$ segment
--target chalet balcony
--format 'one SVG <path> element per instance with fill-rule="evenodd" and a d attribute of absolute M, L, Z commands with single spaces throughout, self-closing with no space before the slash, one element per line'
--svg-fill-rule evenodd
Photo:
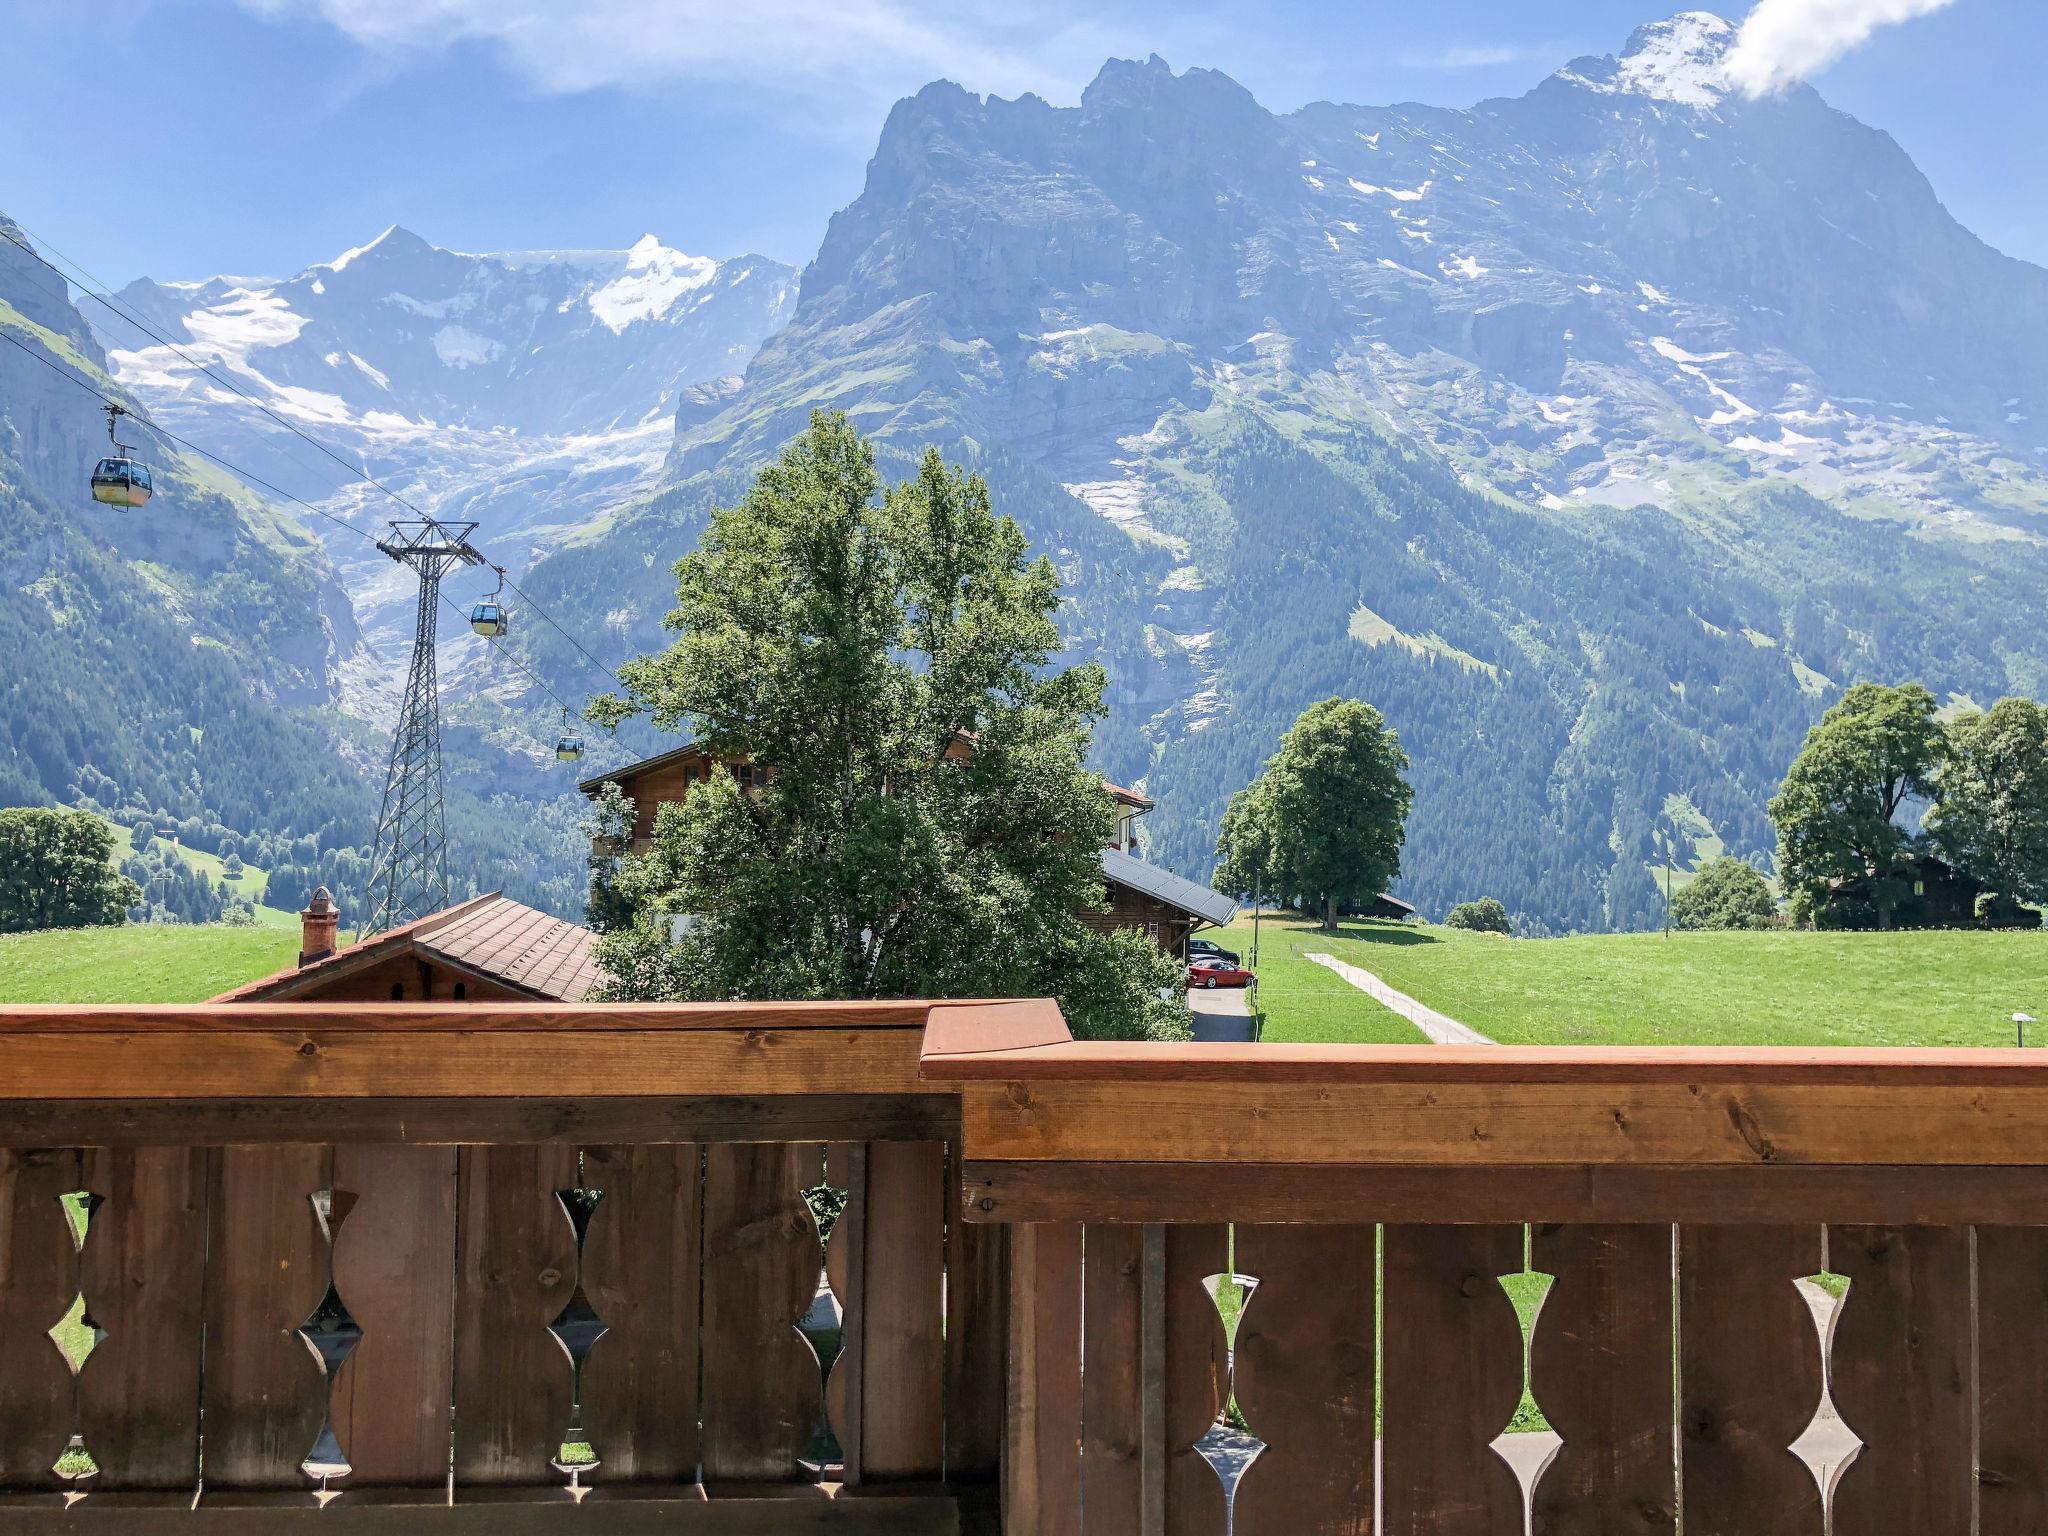
<path fill-rule="evenodd" d="M 657 1006 L 292 1004 L 16 1009 L 0 1015 L 0 1531 L 724 1532 L 1007 1533 L 1028 1536 L 1309 1536 L 1313 1533 L 2029 1533 L 2048 1531 L 2048 1066 L 2023 1052 L 1103 1045 L 1074 1043 L 1050 1003 Z M 1557 1447 L 1523 1482 L 1497 1448 L 1527 1388 Z M 1827 1402 L 1859 1447 L 1821 1481 L 1792 1450 Z M 1529 1336 L 1499 1278 L 1532 1268 L 1553 1278 Z M 1825 1338 L 1799 1281 L 1848 1281 Z M 845 1192 L 826 1245 L 805 1190 Z"/>

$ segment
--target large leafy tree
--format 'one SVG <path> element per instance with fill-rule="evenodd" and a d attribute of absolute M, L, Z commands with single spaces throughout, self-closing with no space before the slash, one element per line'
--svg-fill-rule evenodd
<path fill-rule="evenodd" d="M 0 932 L 112 925 L 124 923 L 128 909 L 140 902 L 140 887 L 112 866 L 113 840 L 111 829 L 97 817 L 83 811 L 37 808 L 0 809 Z"/>
<path fill-rule="evenodd" d="M 1788 890 L 1804 890 L 1809 900 L 1820 899 L 1835 881 L 1868 878 L 1880 926 L 1890 927 L 1894 909 L 1911 891 L 1903 870 L 1912 840 L 1899 818 L 1911 800 L 1932 797 L 1949 748 L 1932 694 L 1920 684 L 1890 686 L 1862 682 L 1850 688 L 1811 731 L 1768 810 L 1779 835 L 1779 877 Z"/>
<path fill-rule="evenodd" d="M 2015 902 L 2048 903 L 2048 708 L 2029 699 L 2010 697 L 1999 701 L 1990 711 L 1965 717 L 1951 729 L 1951 754 L 1939 772 L 1939 801 L 1929 820 L 1947 858 L 1990 890 Z"/>
<path fill-rule="evenodd" d="M 1376 709 L 1358 700 L 1330 698 L 1310 706 L 1294 723 L 1256 781 L 1234 798 L 1218 843 L 1224 883 L 1239 889 L 1258 888 L 1280 891 L 1307 901 L 1321 914 L 1324 928 L 1334 930 L 1339 907 L 1373 899 L 1397 876 L 1412 794 L 1403 776 L 1408 764 L 1396 734 Z"/>
<path fill-rule="evenodd" d="M 1726 856 L 1709 861 L 1688 884 L 1671 898 L 1671 919 L 1677 927 L 1687 930 L 1740 930 L 1766 927 L 1776 915 L 1776 900 L 1765 877 L 1746 861 Z"/>
<path fill-rule="evenodd" d="M 681 999 L 1054 995 L 1079 1035 L 1126 1038 L 1186 1034 L 1178 969 L 1138 932 L 1097 933 L 1081 915 L 1104 898 L 1099 853 L 1113 829 L 1112 803 L 1084 762 L 1106 681 L 1097 666 L 1057 667 L 1060 581 L 1049 560 L 1030 560 L 1016 523 L 993 512 L 987 486 L 927 453 L 914 478 L 883 490 L 870 445 L 838 414 L 820 412 L 737 506 L 715 509 L 700 548 L 679 562 L 672 644 L 621 669 L 625 695 L 598 700 L 592 717 L 614 722 L 636 712 L 699 738 L 718 758 L 767 765 L 760 783 L 718 773 L 658 813 L 650 849 L 622 860 L 609 894 L 633 919 L 614 922 L 599 951 L 618 998 Z"/>
<path fill-rule="evenodd" d="M 1273 839 L 1269 780 L 1263 775 L 1231 796 L 1221 821 L 1215 853 L 1217 862 L 1213 880 L 1217 888 L 1238 894 L 1269 898 L 1282 893 Z"/>

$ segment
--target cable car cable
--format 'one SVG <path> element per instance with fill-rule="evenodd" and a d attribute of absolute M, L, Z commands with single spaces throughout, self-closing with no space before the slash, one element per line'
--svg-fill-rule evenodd
<path fill-rule="evenodd" d="M 168 440 L 281 499 L 289 501 L 356 534 L 374 547 L 376 536 L 342 518 L 275 485 L 220 456 L 152 422 L 150 428 Z M 5 340 L 54 372 L 110 404 L 119 403 L 86 378 L 35 349 L 6 330 L 0 328 L 0 340 Z M 501 652 L 514 662 L 547 697 L 566 713 L 577 714 L 517 651 L 508 650 Z M 440 601 L 461 619 L 466 619 L 465 611 L 444 593 Z"/>
<path fill-rule="evenodd" d="M 42 264 L 110 312 L 175 353 L 187 363 L 251 404 L 270 420 L 289 431 L 375 489 L 383 493 L 419 517 L 432 516 L 370 474 L 366 468 L 335 451 L 247 391 L 234 380 L 217 373 L 105 295 L 108 284 L 73 259 L 16 221 L 16 226 L 27 239 L 18 239 L 1 228 L 0 234 Z M 505 581 L 527 606 L 565 638 L 583 658 L 620 688 L 626 687 L 615 671 L 596 657 L 582 642 L 515 582 Z M 86 281 L 71 279 L 48 258 L 51 254 Z M 289 495 L 272 487 L 274 494 Z M 374 536 L 355 529 L 374 541 Z M 61 295 L 70 303 L 70 294 Z"/>

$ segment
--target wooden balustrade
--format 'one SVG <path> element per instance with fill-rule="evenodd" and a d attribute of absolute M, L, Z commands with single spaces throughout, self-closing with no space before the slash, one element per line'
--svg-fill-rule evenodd
<path fill-rule="evenodd" d="M 85 1527 L 537 1531 L 594 1519 L 603 1530 L 992 1532 L 982 1487 L 1000 1471 L 1001 1529 L 1017 1536 L 1249 1536 L 1649 1533 L 2041 1533 L 2048 1515 L 2048 1066 L 2021 1052 L 1563 1051 L 1075 1044 L 1048 1003 L 604 1008 L 267 1005 L 216 1009 L 32 1009 L 0 1014 L 0 1533 Z M 1827 1394 L 1861 1448 L 1820 1482 L 1791 1450 Z M 1561 1444 L 1519 1478 L 1497 1449 L 1526 1389 Z M 844 1312 L 843 1345 L 827 1370 L 801 1327 L 822 1268 Z M 1848 1286 L 1824 1337 L 1800 1282 L 1826 1271 Z M 1529 1269 L 1551 1278 L 1531 1331 L 1500 1281 Z M 822 1179 L 848 1201 L 826 1246 L 803 1192 Z"/>
<path fill-rule="evenodd" d="M 24 1010 L 0 1016 L 0 1532 L 57 1528 L 274 1530 L 315 1518 L 341 1529 L 536 1531 L 583 1519 L 613 1530 L 952 1532 L 993 1470 L 1002 1417 L 1000 1234 L 955 1222 L 957 1097 L 918 1080 L 925 1004 L 705 1008 L 277 1006 Z M 825 1183 L 828 1160 L 847 1199 L 826 1254 L 805 1190 Z M 843 1315 L 840 1330 L 801 1331 L 824 1267 Z"/>
<path fill-rule="evenodd" d="M 1187 1476 L 1194 1441 L 1232 1468 L 1234 1536 L 1496 1536 L 1624 1533 L 2009 1536 L 2048 1531 L 2048 1059 L 2019 1051 L 1562 1050 L 1093 1045 L 1016 1017 L 1000 1039 L 987 1030 L 928 1030 L 924 1077 L 962 1091 L 963 1214 L 1011 1230 L 1012 1450 L 1004 1505 L 1016 1536 L 1222 1536 L 1221 1477 Z M 1792 1448 L 1815 1422 L 1826 1389 L 1856 1450 L 1820 1460 L 1828 1484 Z M 1526 1384 L 1553 1436 L 1549 1458 L 1501 1455 Z M 1528 1332 L 1501 1282 L 1531 1269 L 1551 1280 Z M 1218 1362 L 1218 1286 L 1244 1295 L 1228 1374 Z M 1848 1283 L 1823 1338 L 1803 1279 Z M 1242 1431 L 1208 1428 L 1230 1396 Z M 1078 1350 L 1059 1332 L 1080 1314 Z"/>

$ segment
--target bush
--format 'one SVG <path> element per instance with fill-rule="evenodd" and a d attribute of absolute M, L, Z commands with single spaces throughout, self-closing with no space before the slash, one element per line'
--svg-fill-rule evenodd
<path fill-rule="evenodd" d="M 1673 895 L 1670 905 L 1671 920 L 1678 928 L 1689 930 L 1746 930 L 1769 926 L 1776 917 L 1776 901 L 1764 876 L 1745 861 L 1725 856 L 1709 861 L 1685 888 Z"/>
<path fill-rule="evenodd" d="M 1512 933 L 1511 920 L 1502 902 L 1490 896 L 1456 905 L 1445 919 L 1445 926 L 1478 932 L 1508 935 Z"/>

